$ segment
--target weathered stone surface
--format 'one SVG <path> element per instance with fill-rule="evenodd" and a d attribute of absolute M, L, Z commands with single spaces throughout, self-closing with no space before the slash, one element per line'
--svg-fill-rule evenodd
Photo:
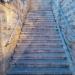
<path fill-rule="evenodd" d="M 0 36 L 1 34 L 0 39 L 1 37 L 0 42 L 1 46 L 0 47 L 0 56 L 1 54 L 0 58 L 3 60 L 0 62 L 4 62 L 2 61 L 6 62 L 2 65 L 6 65 L 4 66 L 8 67 L 7 65 L 9 64 L 8 61 L 7 61 L 12 54 L 16 45 L 17 41 L 18 40 L 21 29 L 22 26 L 26 15 L 28 10 L 29 10 L 29 8 L 30 4 L 29 6 L 30 0 L 24 0 L 24 2 L 23 2 L 20 0 L 12 0 L 14 1 L 10 1 L 10 3 L 5 3 L 4 5 L 0 4 Z M 5 59 L 2 59 L 2 55 L 3 57 Z M 2 67 L 4 68 L 6 67 Z M 0 69 L 2 69 L 1 67 Z"/>

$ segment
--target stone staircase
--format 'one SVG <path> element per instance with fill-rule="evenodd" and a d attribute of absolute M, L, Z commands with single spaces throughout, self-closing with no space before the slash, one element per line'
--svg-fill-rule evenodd
<path fill-rule="evenodd" d="M 65 52 L 66 52 L 64 46 L 62 38 L 60 34 L 59 28 L 58 25 L 57 25 L 55 20 L 51 9 L 48 9 L 48 11 L 45 7 L 45 9 L 41 9 L 37 10 L 36 11 L 32 10 L 28 13 L 25 24 L 22 29 L 22 30 L 19 41 L 18 40 L 17 47 L 15 49 L 14 55 L 12 57 L 12 61 L 10 63 L 10 67 L 7 73 L 7 75 L 72 75 L 72 73 L 70 67 L 70 63 L 68 62 L 68 58 Z"/>

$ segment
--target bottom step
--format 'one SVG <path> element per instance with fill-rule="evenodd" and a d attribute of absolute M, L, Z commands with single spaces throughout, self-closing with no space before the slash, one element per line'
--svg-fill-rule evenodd
<path fill-rule="evenodd" d="M 70 72 L 69 68 L 25 68 L 13 67 L 9 72 L 7 75 L 72 75 L 71 70 Z"/>

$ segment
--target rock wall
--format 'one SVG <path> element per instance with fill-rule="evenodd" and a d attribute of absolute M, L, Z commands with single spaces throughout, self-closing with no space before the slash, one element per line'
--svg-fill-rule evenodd
<path fill-rule="evenodd" d="M 52 1 L 53 7 L 53 11 L 58 24 L 59 25 L 60 25 L 61 30 L 63 33 L 65 40 L 66 43 L 69 49 L 69 52 L 72 58 L 72 60 L 74 63 L 75 65 L 75 14 L 74 16 L 75 12 L 75 1 L 73 0 L 55 0 L 57 1 L 53 0 Z"/>
<path fill-rule="evenodd" d="M 10 3 L 0 4 L 0 67 L 1 65 L 0 69 L 2 69 L 0 70 L 2 73 L 2 70 L 5 71 L 8 66 L 9 62 L 9 58 L 10 58 L 14 51 L 14 49 L 16 46 L 17 41 L 18 41 L 22 26 L 25 20 L 25 18 L 27 14 L 28 10 L 29 12 L 30 4 L 30 0 L 22 0 L 24 1 L 20 0 L 14 0 L 10 1 Z M 1 75 L 3 74 L 0 73 L 0 74 Z"/>
<path fill-rule="evenodd" d="M 64 1 L 66 0 L 61 0 L 60 3 L 60 17 L 61 15 L 60 20 L 61 24 L 60 22 L 62 30 L 64 33 L 66 39 L 66 43 L 67 43 L 70 50 L 70 51 L 72 58 L 72 59 L 75 65 L 75 14 L 74 16 L 75 10 L 75 1 L 73 0 L 68 0 Z"/>

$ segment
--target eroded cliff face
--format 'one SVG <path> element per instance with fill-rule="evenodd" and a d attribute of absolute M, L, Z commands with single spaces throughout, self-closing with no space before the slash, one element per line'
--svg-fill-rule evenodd
<path fill-rule="evenodd" d="M 28 11 L 30 7 L 29 3 L 30 5 L 30 0 L 13 0 L 8 3 L 6 3 L 4 4 L 0 3 L 0 53 L 1 57 L 0 55 L 0 60 L 2 64 L 0 64 L 3 68 L 3 65 L 5 67 L 9 66 L 6 64 L 8 64 L 8 60 L 14 51 L 14 49 L 16 45 L 17 41 L 19 38 L 19 37 L 23 23 L 24 23 L 24 20 Z M 3 70 L 5 69 L 4 67 Z M 1 72 L 0 74 L 2 75 Z M 1 67 L 0 69 L 2 69 Z"/>

